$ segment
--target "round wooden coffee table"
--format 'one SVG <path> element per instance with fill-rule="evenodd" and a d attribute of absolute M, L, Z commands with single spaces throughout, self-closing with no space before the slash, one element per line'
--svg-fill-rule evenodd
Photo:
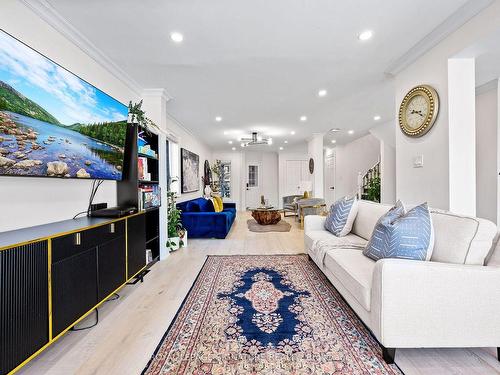
<path fill-rule="evenodd" d="M 269 209 L 261 208 L 252 209 L 252 217 L 261 225 L 270 225 L 277 224 L 281 219 L 281 210 L 276 208 Z"/>

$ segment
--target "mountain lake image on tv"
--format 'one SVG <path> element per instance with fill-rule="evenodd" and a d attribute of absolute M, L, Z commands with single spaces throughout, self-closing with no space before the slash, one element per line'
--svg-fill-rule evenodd
<path fill-rule="evenodd" d="M 69 178 L 84 178 L 120 180 L 122 176 L 128 110 L 126 106 L 1 30 L 0 31 L 0 175 L 21 176 L 39 176 Z"/>

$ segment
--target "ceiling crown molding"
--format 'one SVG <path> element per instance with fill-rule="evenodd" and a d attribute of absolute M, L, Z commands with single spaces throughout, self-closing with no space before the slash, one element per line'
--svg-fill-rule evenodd
<path fill-rule="evenodd" d="M 470 0 L 451 15 L 422 39 L 418 42 L 400 57 L 393 62 L 386 68 L 385 73 L 392 76 L 396 75 L 418 59 L 475 16 L 494 2 L 494 0 Z"/>
<path fill-rule="evenodd" d="M 90 57 L 103 67 L 124 84 L 138 96 L 142 94 L 142 90 L 141 86 L 110 59 L 82 34 L 77 30 L 61 15 L 53 7 L 47 0 L 19 0 L 26 6 L 51 26 L 74 44 Z"/>
<path fill-rule="evenodd" d="M 498 90 L 499 84 L 499 79 L 497 78 L 498 79 L 494 79 L 481 85 L 476 87 L 475 92 L 476 95 L 479 95 L 487 92 L 493 90 Z"/>
<path fill-rule="evenodd" d="M 149 89 L 144 89 L 142 92 L 142 97 L 160 97 L 166 101 L 170 101 L 172 98 L 164 88 L 147 88 Z"/>

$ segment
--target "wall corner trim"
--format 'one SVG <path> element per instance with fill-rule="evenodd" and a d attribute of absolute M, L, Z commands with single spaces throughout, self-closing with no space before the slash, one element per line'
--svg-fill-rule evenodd
<path fill-rule="evenodd" d="M 470 0 L 461 7 L 435 28 L 400 57 L 393 61 L 385 70 L 385 74 L 392 76 L 396 75 L 414 62 L 442 41 L 451 34 L 457 30 L 471 19 L 493 3 L 495 0 Z"/>
<path fill-rule="evenodd" d="M 475 89 L 475 93 L 477 95 L 475 96 L 480 95 L 489 91 L 498 89 L 498 87 L 499 79 L 497 78 L 478 86 Z"/>
<path fill-rule="evenodd" d="M 147 88 L 142 91 L 142 97 L 160 97 L 163 99 L 168 102 L 169 101 L 173 99 L 174 98 L 170 95 L 168 93 L 165 88 Z"/>
<path fill-rule="evenodd" d="M 47 0 L 20 0 L 23 4 L 51 26 L 53 28 L 83 51 L 87 55 L 103 67 L 135 93 L 140 96 L 142 89 L 138 83 L 100 50 L 89 40 L 73 26 L 60 14 L 53 7 Z"/>

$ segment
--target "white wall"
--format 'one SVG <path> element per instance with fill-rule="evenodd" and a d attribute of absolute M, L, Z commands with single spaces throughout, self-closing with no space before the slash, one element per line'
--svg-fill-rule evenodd
<path fill-rule="evenodd" d="M 320 198 L 324 198 L 324 162 L 323 137 L 324 137 L 322 133 L 315 133 L 312 137 L 308 142 L 308 156 L 314 160 L 314 170 L 312 178 L 313 184 L 313 197 Z"/>
<path fill-rule="evenodd" d="M 448 92 L 448 60 L 476 40 L 485 36 L 497 29 L 500 22 L 500 2 L 497 1 L 487 8 L 401 72 L 395 78 L 395 105 L 397 114 L 402 99 L 411 88 L 420 84 L 429 84 L 436 89 L 440 97 L 440 113 L 432 130 L 421 138 L 409 138 L 400 131 L 396 131 L 396 172 L 397 176 L 396 187 L 397 197 L 409 204 L 427 201 L 429 205 L 437 208 L 450 209 L 450 187 L 449 169 Z M 413 158 L 419 155 L 424 155 L 424 168 L 413 168 Z"/>
<path fill-rule="evenodd" d="M 364 173 L 374 166 L 380 158 L 380 143 L 378 139 L 372 135 L 368 134 L 356 140 L 345 145 L 340 145 L 336 146 L 335 151 L 336 174 L 335 181 L 336 199 L 356 193 L 357 189 L 358 175 L 359 172 Z"/>
<path fill-rule="evenodd" d="M 475 110 L 475 58 L 454 58 L 448 60 L 448 80 L 449 148 L 449 190 L 450 200 L 449 207 L 451 211 L 462 214 L 472 216 L 476 216 L 476 169 Z"/>
<path fill-rule="evenodd" d="M 476 97 L 476 140 L 477 144 L 476 151 L 476 186 L 477 192 L 476 199 L 477 205 L 476 209 L 478 217 L 485 218 L 497 223 L 497 183 L 498 177 L 497 158 L 498 146 L 497 148 L 498 124 L 498 87 L 485 92 L 479 93 Z"/>
<path fill-rule="evenodd" d="M 45 178 L 11 177 L 0 177 L 0 232 L 30 226 L 68 219 L 78 212 L 86 210 L 90 191 L 91 181 L 85 180 L 69 180 Z M 125 104 L 131 100 L 135 102 L 140 99 L 140 94 L 135 92 L 87 55 L 82 50 L 60 34 L 18 1 L 12 0 L 1 0 L 0 5 L 0 21 L 3 29 L 80 77 Z M 144 108 L 147 116 L 152 118 L 161 128 L 178 138 L 180 146 L 200 155 L 200 191 L 181 195 L 179 201 L 191 199 L 202 195 L 201 178 L 204 160 L 212 161 L 212 150 L 167 114 L 168 108 L 158 98 L 151 99 L 151 92 L 145 92 Z M 116 205 L 116 181 L 105 181 L 95 198 L 94 202 L 106 202 L 111 206 Z"/>
<path fill-rule="evenodd" d="M 227 161 L 231 162 L 231 196 L 230 201 L 236 203 L 238 210 L 242 209 L 242 193 L 244 190 L 245 178 L 245 169 L 242 162 L 243 156 L 241 152 L 237 151 L 232 152 L 214 151 L 212 157 L 211 165 L 216 160 Z"/>
<path fill-rule="evenodd" d="M 190 193 L 180 194 L 178 202 L 186 201 L 192 199 L 200 197 L 203 195 L 203 188 L 201 179 L 203 175 L 203 169 L 205 160 L 211 161 L 213 160 L 212 149 L 202 142 L 199 137 L 182 127 L 177 121 L 167 114 L 166 123 L 166 128 L 168 132 L 174 135 L 178 139 L 179 147 L 184 148 L 198 155 L 200 163 L 199 168 L 200 183 L 198 191 Z M 168 102 L 167 104 L 167 111 L 168 109 Z"/>
<path fill-rule="evenodd" d="M 68 180 L 45 178 L 13 177 L 0 177 L 0 232 L 19 228 L 68 219 L 78 212 L 86 210 L 90 191 L 91 182 L 87 180 Z M 2 29 L 11 34 L 74 73 L 125 104 L 130 100 L 138 100 L 137 94 L 133 92 L 125 85 L 34 14 L 20 2 L 12 0 L 1 0 L 0 5 L 0 22 Z M 103 184 L 94 201 L 99 202 L 106 202 L 112 206 L 116 204 L 116 183 L 110 181 Z"/>
<path fill-rule="evenodd" d="M 380 142 L 381 174 L 381 203 L 388 204 L 394 204 L 396 200 L 396 153 L 395 144 L 396 120 L 392 120 L 375 127 L 369 130 L 371 134 L 377 138 Z"/>

